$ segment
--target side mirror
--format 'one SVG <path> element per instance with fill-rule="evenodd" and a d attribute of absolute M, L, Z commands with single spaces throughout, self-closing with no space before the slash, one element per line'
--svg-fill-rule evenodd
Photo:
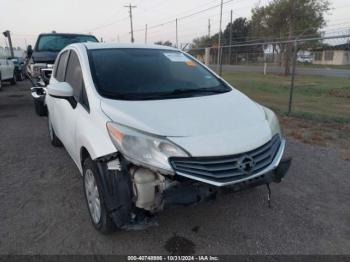
<path fill-rule="evenodd" d="M 27 50 L 27 57 L 30 58 L 32 57 L 33 51 L 32 46 L 30 45 L 28 45 Z"/>
<path fill-rule="evenodd" d="M 74 109 L 77 105 L 77 103 L 73 95 L 73 89 L 69 83 L 65 82 L 56 82 L 58 83 L 50 84 L 47 86 L 48 94 L 53 97 L 56 98 L 62 99 L 66 99 L 71 105 Z"/>

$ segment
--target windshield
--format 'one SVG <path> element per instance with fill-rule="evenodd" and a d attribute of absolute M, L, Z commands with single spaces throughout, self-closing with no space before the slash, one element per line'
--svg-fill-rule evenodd
<path fill-rule="evenodd" d="M 98 42 L 96 38 L 94 36 L 84 35 L 41 35 L 39 39 L 36 47 L 36 51 L 39 52 L 50 51 L 54 52 L 58 52 L 60 51 L 68 45 L 70 44 L 84 42 Z"/>
<path fill-rule="evenodd" d="M 95 85 L 98 91 L 102 96 L 110 98 L 132 100 L 160 99 L 195 96 L 215 94 L 230 91 L 231 89 L 209 71 L 188 56 L 178 51 L 161 50 L 153 49 L 101 49 L 89 51 L 89 56 L 92 73 Z"/>

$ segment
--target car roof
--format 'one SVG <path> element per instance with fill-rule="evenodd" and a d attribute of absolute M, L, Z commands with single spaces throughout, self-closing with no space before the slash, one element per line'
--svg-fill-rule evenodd
<path fill-rule="evenodd" d="M 91 50 L 96 49 L 103 49 L 126 48 L 131 49 L 129 48 L 142 49 L 155 49 L 168 50 L 179 51 L 176 48 L 167 46 L 152 44 L 141 44 L 121 43 L 100 43 L 87 42 L 83 43 L 78 43 L 73 45 L 84 45 L 87 49 Z"/>

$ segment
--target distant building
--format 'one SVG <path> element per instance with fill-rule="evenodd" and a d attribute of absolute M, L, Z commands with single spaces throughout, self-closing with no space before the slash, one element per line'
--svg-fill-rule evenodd
<path fill-rule="evenodd" d="M 313 64 L 328 65 L 350 65 L 350 43 L 346 43 L 344 44 L 332 46 L 328 46 L 321 48 L 315 49 L 312 51 L 313 57 Z"/>

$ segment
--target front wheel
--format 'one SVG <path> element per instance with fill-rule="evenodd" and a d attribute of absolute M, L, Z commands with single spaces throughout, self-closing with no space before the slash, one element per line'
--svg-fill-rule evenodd
<path fill-rule="evenodd" d="M 19 81 L 24 81 L 25 79 L 25 78 L 24 74 L 22 70 L 17 70 L 16 73 L 16 80 Z"/>
<path fill-rule="evenodd" d="M 48 114 L 47 109 L 48 108 L 44 105 L 43 101 L 36 99 L 34 99 L 34 105 L 35 111 L 38 116 L 46 116 Z"/>
<path fill-rule="evenodd" d="M 111 233 L 115 231 L 116 227 L 111 217 L 108 213 L 107 209 L 103 200 L 103 195 L 102 191 L 101 182 L 99 178 L 99 172 L 95 162 L 89 158 L 84 161 L 83 166 L 83 181 L 84 193 L 92 224 L 97 230 L 105 234 Z"/>

